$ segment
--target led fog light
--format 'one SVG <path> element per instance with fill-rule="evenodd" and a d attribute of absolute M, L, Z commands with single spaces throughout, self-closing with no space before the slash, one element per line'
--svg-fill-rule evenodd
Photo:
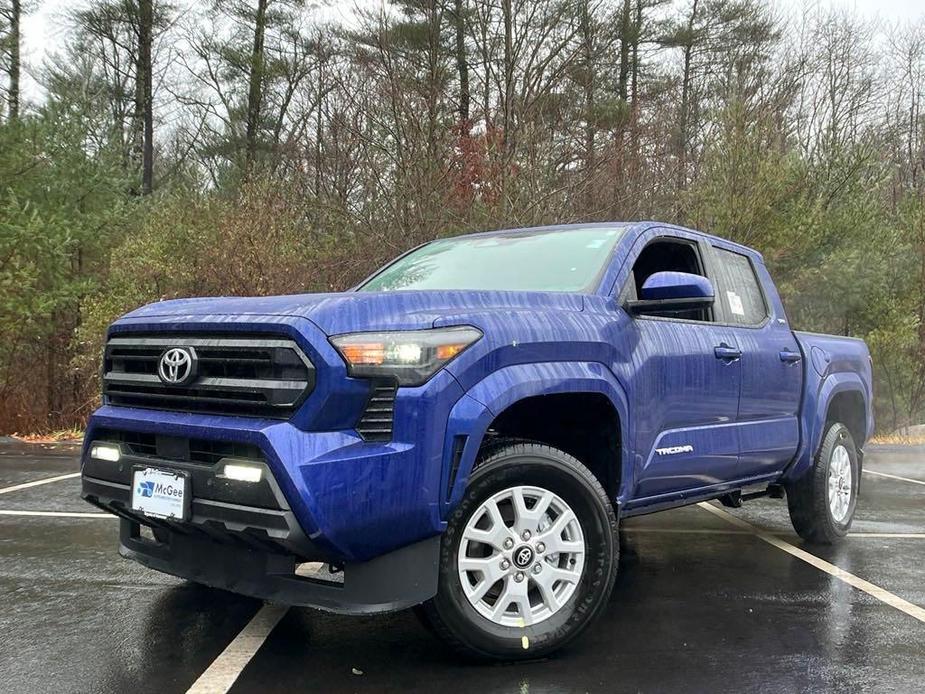
<path fill-rule="evenodd" d="M 92 458 L 110 462 L 119 462 L 121 455 L 120 450 L 117 446 L 109 445 L 97 444 L 92 446 L 90 454 Z"/>
<path fill-rule="evenodd" d="M 228 479 L 239 481 L 254 483 L 259 482 L 262 477 L 262 468 L 256 466 L 239 464 L 229 464 L 224 464 L 223 471 L 223 476 Z"/>

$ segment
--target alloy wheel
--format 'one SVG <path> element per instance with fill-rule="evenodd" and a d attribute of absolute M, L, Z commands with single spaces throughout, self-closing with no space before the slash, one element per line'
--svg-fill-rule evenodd
<path fill-rule="evenodd" d="M 585 562 L 585 540 L 579 520 L 567 503 L 553 492 L 534 486 L 515 486 L 496 493 L 481 504 L 471 516 L 463 531 L 457 560 L 459 579 L 469 603 L 483 616 L 500 626 L 519 627 L 534 625 L 552 617 L 568 602 L 580 582 Z"/>
<path fill-rule="evenodd" d="M 851 505 L 852 487 L 852 476 L 851 463 L 848 451 L 843 445 L 838 445 L 833 451 L 829 466 L 828 483 L 828 501 L 833 520 L 839 523 L 843 522 L 847 516 Z"/>

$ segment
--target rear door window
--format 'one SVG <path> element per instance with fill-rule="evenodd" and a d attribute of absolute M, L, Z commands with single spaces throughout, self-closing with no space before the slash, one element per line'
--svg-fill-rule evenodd
<path fill-rule="evenodd" d="M 759 282 L 751 261 L 747 256 L 721 248 L 714 247 L 717 269 L 723 285 L 721 292 L 728 322 L 741 325 L 760 325 L 768 316 L 767 308 Z"/>

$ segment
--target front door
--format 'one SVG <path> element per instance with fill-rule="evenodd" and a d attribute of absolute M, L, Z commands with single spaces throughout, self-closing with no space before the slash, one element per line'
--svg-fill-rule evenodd
<path fill-rule="evenodd" d="M 737 478 L 739 441 L 735 422 L 741 378 L 741 361 L 734 356 L 738 349 L 728 330 L 719 326 L 640 318 L 633 322 L 639 338 L 632 399 L 636 434 L 636 451 L 644 457 L 637 466 L 638 471 L 636 497 L 649 497 L 674 491 L 708 486 Z"/>
<path fill-rule="evenodd" d="M 713 311 L 690 311 L 658 316 L 634 316 L 626 328 L 632 349 L 631 380 L 628 387 L 635 432 L 636 474 L 634 498 L 639 499 L 722 483 L 738 477 L 738 434 L 735 424 L 738 406 L 741 375 L 740 353 L 731 327 L 715 323 Z M 635 293 L 649 275 L 659 271 L 679 271 L 705 275 L 700 245 L 689 240 L 660 237 L 647 245 L 634 263 L 627 291 Z"/>

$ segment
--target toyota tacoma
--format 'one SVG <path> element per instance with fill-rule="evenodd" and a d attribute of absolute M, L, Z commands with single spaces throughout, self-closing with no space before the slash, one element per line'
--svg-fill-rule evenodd
<path fill-rule="evenodd" d="M 864 445 L 873 430 L 870 356 L 862 340 L 793 331 L 759 252 L 694 230 L 648 222 L 587 224 L 508 230 L 434 240 L 401 256 L 349 292 L 273 297 L 180 299 L 149 304 L 117 320 L 108 331 L 102 376 L 103 403 L 89 421 L 82 456 L 82 495 L 87 501 L 120 517 L 120 554 L 155 570 L 269 601 L 356 615 L 414 607 L 455 649 L 484 659 L 538 658 L 580 634 L 606 607 L 618 566 L 618 525 L 622 519 L 717 498 L 730 507 L 759 496 L 786 498 L 794 528 L 808 542 L 831 543 L 847 534 L 857 502 Z"/>

